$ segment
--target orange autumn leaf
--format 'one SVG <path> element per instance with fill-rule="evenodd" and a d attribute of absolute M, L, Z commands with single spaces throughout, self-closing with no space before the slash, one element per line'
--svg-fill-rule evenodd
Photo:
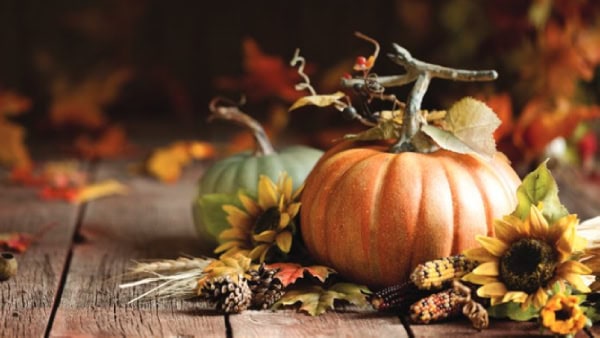
<path fill-rule="evenodd" d="M 179 141 L 165 147 L 161 147 L 153 151 L 144 164 L 144 170 L 149 174 L 164 182 L 171 183 L 177 181 L 180 177 L 184 166 L 188 165 L 193 160 L 197 160 L 215 157 L 216 153 L 214 146 L 210 143 L 197 141 Z"/>
<path fill-rule="evenodd" d="M 293 284 L 299 279 L 309 276 L 317 278 L 319 281 L 324 282 L 331 274 L 336 273 L 335 270 L 325 266 L 321 266 L 317 265 L 313 266 L 303 266 L 293 263 L 276 263 L 268 265 L 269 268 L 279 270 L 275 276 L 276 278 L 280 279 L 283 287 L 287 287 L 288 285 Z"/>
<path fill-rule="evenodd" d="M 31 101 L 30 99 L 15 92 L 9 91 L 4 92 L 0 93 L 0 116 L 17 115 L 24 112 L 29 110 L 31 107 Z"/>
<path fill-rule="evenodd" d="M 525 106 L 514 128 L 513 139 L 514 144 L 520 148 L 525 150 L 526 154 L 534 156 L 542 153 L 547 145 L 553 140 L 558 137 L 569 137 L 575 129 L 579 123 L 585 120 L 600 117 L 600 106 L 588 106 L 574 105 L 568 100 L 559 98 L 554 100 L 549 100 L 541 98 L 534 98 Z"/>
<path fill-rule="evenodd" d="M 73 203 L 82 203 L 108 196 L 115 195 L 122 195 L 127 194 L 129 190 L 128 187 L 117 181 L 112 179 L 108 179 L 100 182 L 84 186 L 77 190 L 77 191 L 74 195 L 69 197 L 68 200 Z"/>
<path fill-rule="evenodd" d="M 76 187 L 84 185 L 87 180 L 87 176 L 85 172 L 81 170 L 79 164 L 74 161 L 52 161 L 44 164 L 41 169 L 34 172 L 34 168 L 13 168 L 11 172 L 10 179 L 13 183 L 29 187 L 48 187 L 59 188 L 75 186 Z"/>
<path fill-rule="evenodd" d="M 500 126 L 495 130 L 494 135 L 494 139 L 497 141 L 501 139 L 504 136 L 511 132 L 513 125 L 513 118 L 512 99 L 508 93 L 497 93 L 489 96 L 485 98 L 480 99 L 487 104 L 496 114 L 501 121 Z"/>
<path fill-rule="evenodd" d="M 107 74 L 93 74 L 79 83 L 72 83 L 64 77 L 58 77 L 54 83 L 52 89 L 52 100 L 49 114 L 51 123 L 56 127 L 70 125 L 94 129 L 102 127 L 108 122 L 103 110 L 104 106 L 114 101 L 124 84 L 131 78 L 132 74 L 131 70 L 127 68 L 122 68 Z"/>
<path fill-rule="evenodd" d="M 26 168 L 31 167 L 32 163 L 28 150 L 24 143 L 25 131 L 22 127 L 7 121 L 0 118 L 0 165 L 9 166 L 7 167 Z"/>
<path fill-rule="evenodd" d="M 265 54 L 260 48 L 255 40 L 249 38 L 245 38 L 242 43 L 244 59 L 244 68 L 245 74 L 239 79 L 228 77 L 220 77 L 215 80 L 215 86 L 222 90 L 237 90 L 245 93 L 250 101 L 259 101 L 266 98 L 275 97 L 282 99 L 287 102 L 294 102 L 305 94 L 295 90 L 295 84 L 299 82 L 300 78 L 296 71 L 290 68 L 282 58 Z"/>
<path fill-rule="evenodd" d="M 95 140 L 86 135 L 78 137 L 75 141 L 75 147 L 79 154 L 88 159 L 109 158 L 114 158 L 122 155 L 128 151 L 131 147 L 127 140 L 126 132 L 122 126 L 110 126 Z"/>
<path fill-rule="evenodd" d="M 20 232 L 14 232 L 10 233 L 0 233 L 0 251 L 8 251 L 18 253 L 24 253 L 33 241 L 33 236 L 29 234 Z"/>

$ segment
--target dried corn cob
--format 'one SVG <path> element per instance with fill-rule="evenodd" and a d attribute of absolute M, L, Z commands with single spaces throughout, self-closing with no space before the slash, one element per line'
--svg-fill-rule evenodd
<path fill-rule="evenodd" d="M 433 294 L 418 301 L 410 306 L 410 318 L 413 322 L 418 323 L 426 324 L 432 321 L 437 321 L 460 314 L 465 303 L 465 299 L 461 293 L 453 289 L 449 289 L 447 290 Z"/>
<path fill-rule="evenodd" d="M 466 259 L 464 255 L 455 255 L 426 262 L 417 266 L 410 276 L 410 280 L 420 289 L 430 290 L 431 289 L 439 289 L 446 282 L 461 277 L 475 268 L 478 264 L 478 262 Z"/>
<path fill-rule="evenodd" d="M 402 311 L 408 309 L 409 306 L 417 300 L 423 298 L 428 294 L 430 294 L 416 288 L 412 282 L 394 285 L 375 292 L 370 298 L 370 302 L 375 309 L 381 311 Z"/>

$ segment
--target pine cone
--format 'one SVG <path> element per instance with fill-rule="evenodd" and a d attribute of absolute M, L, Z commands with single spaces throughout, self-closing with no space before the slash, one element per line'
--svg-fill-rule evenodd
<path fill-rule="evenodd" d="M 250 306 L 252 299 L 252 292 L 249 287 L 248 282 L 242 275 L 238 275 L 238 282 L 234 281 L 229 275 L 225 275 L 208 280 L 201 290 L 201 296 L 210 302 L 216 304 L 217 310 L 227 313 L 238 313 L 246 309 Z"/>
<path fill-rule="evenodd" d="M 274 276 L 278 270 L 276 269 L 268 269 L 263 262 L 259 267 L 248 271 L 249 277 L 248 283 L 253 294 L 252 303 L 252 308 L 259 309 L 268 309 L 284 295 L 282 282 Z"/>

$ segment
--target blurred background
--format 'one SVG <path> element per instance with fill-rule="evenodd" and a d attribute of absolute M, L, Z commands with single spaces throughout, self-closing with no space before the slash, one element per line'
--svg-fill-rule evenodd
<path fill-rule="evenodd" d="M 373 46 L 353 35 L 357 30 L 379 41 L 383 50 L 373 71 L 383 76 L 404 72 L 384 56 L 393 41 L 403 46 L 420 60 L 452 67 L 472 69 L 496 69 L 501 77 L 492 83 L 458 83 L 434 80 L 425 98 L 423 109 L 443 109 L 462 96 L 471 95 L 487 102 L 504 122 L 495 135 L 500 148 L 516 163 L 526 166 L 550 155 L 578 166 L 596 176 L 598 120 L 600 113 L 600 2 L 589 0 L 458 0 L 302 1 L 235 1 L 81 0 L 0 0 L 0 163 L 10 167 L 31 165 L 30 145 L 58 139 L 68 152 L 87 158 L 119 157 L 148 125 L 158 125 L 154 130 L 172 134 L 179 127 L 180 134 L 208 141 L 226 138 L 229 152 L 251 147 L 251 138 L 236 128 L 217 123 L 215 128 L 208 127 L 208 101 L 219 94 L 237 101 L 244 95 L 247 102 L 242 109 L 262 122 L 274 141 L 290 139 L 322 148 L 330 147 L 332 140 L 361 126 L 354 122 L 343 121 L 334 109 L 302 109 L 288 114 L 287 108 L 298 98 L 307 94 L 293 89 L 300 76 L 288 63 L 297 47 L 308 62 L 307 71 L 318 93 L 327 94 L 339 90 L 339 77 L 351 72 L 357 57 L 371 55 Z M 391 91 L 404 101 L 409 90 L 409 86 Z M 222 130 L 232 131 L 232 135 L 222 136 Z"/>

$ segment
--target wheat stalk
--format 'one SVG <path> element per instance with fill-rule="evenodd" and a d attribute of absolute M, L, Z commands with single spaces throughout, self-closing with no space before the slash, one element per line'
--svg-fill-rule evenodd
<path fill-rule="evenodd" d="M 141 274 L 163 273 L 189 270 L 206 267 L 212 260 L 208 258 L 184 257 L 180 257 L 176 259 L 167 259 L 148 262 L 134 262 L 137 264 L 129 270 L 129 273 L 134 275 Z"/>

